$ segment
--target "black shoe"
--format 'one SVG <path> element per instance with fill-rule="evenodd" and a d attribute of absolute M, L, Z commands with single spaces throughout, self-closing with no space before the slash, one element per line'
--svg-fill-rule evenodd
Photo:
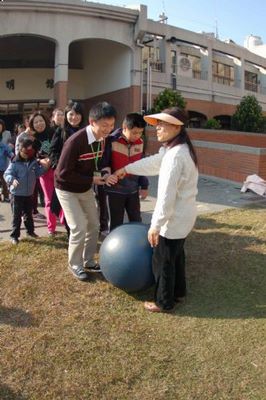
<path fill-rule="evenodd" d="M 68 268 L 71 273 L 78 279 L 82 281 L 88 281 L 89 279 L 89 274 L 85 271 L 83 267 L 77 266 L 69 266 Z"/>
<path fill-rule="evenodd" d="M 86 267 L 85 267 L 88 271 L 93 272 L 101 272 L 101 269 L 99 264 L 96 263 L 92 265 L 86 265 Z"/>
<path fill-rule="evenodd" d="M 13 238 L 13 236 L 10 240 L 13 245 L 18 245 L 19 241 L 19 239 L 17 238 Z"/>
<path fill-rule="evenodd" d="M 186 299 L 186 296 L 182 296 L 174 298 L 174 301 L 177 303 L 185 303 Z"/>
<path fill-rule="evenodd" d="M 33 232 L 34 233 L 29 233 L 25 234 L 27 235 L 27 237 L 36 239 L 40 237 L 35 233 Z"/>

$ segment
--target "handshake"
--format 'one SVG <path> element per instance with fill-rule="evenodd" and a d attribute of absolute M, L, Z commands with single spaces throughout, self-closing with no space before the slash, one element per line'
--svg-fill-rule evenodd
<path fill-rule="evenodd" d="M 119 179 L 123 179 L 127 173 L 126 172 L 125 168 L 121 168 L 117 170 L 112 174 L 110 174 L 107 172 L 105 176 L 101 177 L 102 176 L 94 176 L 93 181 L 94 184 L 98 185 L 102 185 L 106 184 L 107 186 L 111 186 L 116 184 L 117 183 Z M 139 195 L 142 200 L 146 199 L 146 198 L 148 195 L 148 190 L 146 189 L 140 189 L 139 191 Z"/>
<path fill-rule="evenodd" d="M 115 185 L 118 181 L 120 179 L 124 178 L 124 177 L 126 174 L 126 172 L 124 168 L 120 168 L 122 169 L 119 169 L 112 174 L 109 174 L 107 171 L 106 175 L 102 176 L 94 176 L 93 179 L 93 183 L 97 185 L 105 185 L 110 186 Z"/>
<path fill-rule="evenodd" d="M 117 170 L 112 174 L 107 176 L 106 180 L 105 181 L 106 185 L 109 186 L 113 185 L 117 183 L 119 179 L 123 179 L 125 177 L 126 173 L 125 169 L 123 168 L 121 168 Z"/>

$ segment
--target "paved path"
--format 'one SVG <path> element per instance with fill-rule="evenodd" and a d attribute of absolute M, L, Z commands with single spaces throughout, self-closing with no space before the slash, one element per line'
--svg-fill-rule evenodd
<path fill-rule="evenodd" d="M 199 180 L 199 192 L 197 198 L 198 214 L 217 212 L 229 208 L 238 208 L 250 204 L 259 203 L 262 207 L 266 207 L 266 199 L 252 192 L 241 193 L 240 191 L 241 185 L 226 181 L 201 176 Z M 147 199 L 141 202 L 142 215 L 144 223 L 149 223 L 154 207 L 156 199 L 157 177 L 149 177 L 150 183 L 149 195 Z M 11 213 L 10 204 L 6 203 L 0 203 L 0 242 L 3 241 L 9 240 L 10 230 Z M 35 231 L 40 236 L 47 236 L 47 231 L 46 224 L 44 220 L 35 220 Z M 65 229 L 58 223 L 57 232 L 65 232 Z M 21 234 L 21 238 L 25 237 L 25 230 L 23 227 Z M 44 209 L 40 207 L 39 210 L 44 215 Z"/>

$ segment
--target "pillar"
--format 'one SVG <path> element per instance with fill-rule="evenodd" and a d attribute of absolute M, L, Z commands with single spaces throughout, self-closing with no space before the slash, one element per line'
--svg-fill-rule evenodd
<path fill-rule="evenodd" d="M 55 58 L 54 79 L 54 92 L 56 107 L 65 108 L 68 102 L 68 72 L 69 50 L 69 43 L 64 42 L 62 43 L 57 43 L 56 48 Z"/>

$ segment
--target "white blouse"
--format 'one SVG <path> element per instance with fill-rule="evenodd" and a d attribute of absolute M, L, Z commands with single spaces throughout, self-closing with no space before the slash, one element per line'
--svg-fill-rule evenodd
<path fill-rule="evenodd" d="M 151 222 L 151 227 L 159 231 L 161 236 L 171 239 L 178 239 L 185 238 L 193 228 L 197 214 L 196 202 L 198 175 L 198 171 L 190 155 L 187 144 L 181 144 L 170 148 L 161 147 L 158 153 L 154 155 L 129 164 L 125 168 L 126 172 L 138 175 L 159 175 L 157 195 L 157 199 Z"/>

